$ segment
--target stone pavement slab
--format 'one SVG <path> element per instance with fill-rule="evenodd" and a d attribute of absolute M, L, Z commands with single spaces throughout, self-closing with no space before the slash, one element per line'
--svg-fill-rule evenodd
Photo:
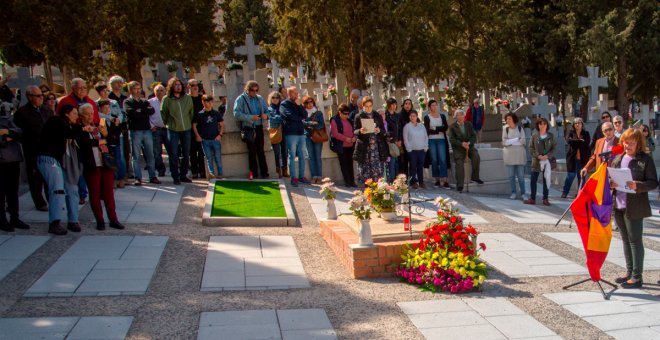
<path fill-rule="evenodd" d="M 134 317 L 126 316 L 96 316 L 94 317 L 49 317 L 27 318 L 6 318 L 0 319 L 0 339 L 67 339 L 71 340 L 96 339 L 125 339 Z"/>
<path fill-rule="evenodd" d="M 638 289 L 629 290 L 618 290 L 614 292 L 609 300 L 604 300 L 600 292 L 596 291 L 584 291 L 544 294 L 544 296 L 613 337 L 617 339 L 660 339 L 660 319 L 657 314 L 660 309 L 660 298 Z"/>
<path fill-rule="evenodd" d="M 304 190 L 313 211 L 318 221 L 325 219 L 327 215 L 326 210 L 327 203 L 322 199 L 317 186 L 305 186 Z M 335 202 L 338 214 L 350 214 L 348 202 L 352 197 L 352 191 L 344 187 L 338 187 L 339 191 Z M 464 219 L 471 224 L 486 224 L 488 221 L 463 205 L 459 203 L 458 206 Z M 434 199 L 448 191 L 446 189 L 435 189 L 420 190 L 413 193 L 413 199 Z M 420 215 L 433 219 L 437 217 L 436 208 L 432 201 L 421 203 L 423 210 Z M 414 210 L 412 214 L 417 214 Z"/>
<path fill-rule="evenodd" d="M 481 233 L 478 238 L 478 242 L 482 242 L 486 244 L 487 250 L 482 253 L 481 258 L 501 272 L 511 277 L 532 277 L 551 276 L 574 275 L 586 274 L 586 269 L 579 265 L 554 253 L 511 233 Z"/>
<path fill-rule="evenodd" d="M 512 220 L 517 223 L 526 224 L 555 224 L 561 215 L 549 212 L 535 205 L 527 205 L 522 202 L 522 200 L 513 200 L 506 198 L 499 197 L 471 196 L 485 206 L 499 213 L 503 216 Z M 565 224 L 569 224 L 568 220 L 565 219 L 560 223 Z"/>
<path fill-rule="evenodd" d="M 153 185 L 146 183 L 141 186 L 137 187 L 129 185 L 122 189 L 115 189 L 114 193 L 116 206 L 116 211 L 119 221 L 124 223 L 147 224 L 172 224 L 176 215 L 177 210 L 186 186 L 174 186 L 171 178 L 161 178 L 163 183 L 159 185 Z M 20 210 L 21 217 L 27 222 L 48 223 L 48 212 L 43 212 L 36 210 L 28 192 L 23 195 L 19 198 Z M 102 205 L 104 210 L 104 217 L 108 223 L 104 205 Z M 92 216 L 92 220 L 81 220 L 81 222 L 94 222 Z M 79 205 L 80 210 L 84 205 Z"/>
<path fill-rule="evenodd" d="M 291 236 L 212 236 L 209 241 L 206 261 L 201 286 L 201 291 L 272 289 L 305 288 L 310 287 L 294 241 Z"/>
<path fill-rule="evenodd" d="M 300 339 L 338 339 L 324 310 L 320 309 L 297 309 L 295 310 L 256 310 L 212 312 L 202 312 L 200 319 L 200 325 L 197 340 L 218 339 L 220 334 L 222 339 L 283 339 L 287 340 Z"/>
<path fill-rule="evenodd" d="M 145 294 L 168 239 L 164 236 L 83 236 L 75 243 L 50 267 L 48 271 L 31 286 L 26 293 L 25 297 L 64 296 L 128 295 Z"/>
<path fill-rule="evenodd" d="M 556 333 L 546 327 L 504 298 L 464 298 L 457 299 L 399 302 L 398 305 L 427 339 L 454 339 L 458 338 L 473 339 L 515 339 L 526 338 L 549 339 L 562 339 Z"/>
<path fill-rule="evenodd" d="M 0 281 L 13 270 L 29 256 L 51 238 L 47 236 L 10 235 L 0 235 Z"/>
<path fill-rule="evenodd" d="M 621 267 L 625 268 L 625 258 L 623 252 L 623 247 L 621 239 L 616 237 L 613 237 L 611 242 L 609 251 L 606 260 Z M 583 251 L 583 245 L 578 232 L 542 232 L 546 235 L 572 246 Z M 646 247 L 644 258 L 644 270 L 660 270 L 660 253 Z M 618 232 L 612 232 L 615 234 Z"/>

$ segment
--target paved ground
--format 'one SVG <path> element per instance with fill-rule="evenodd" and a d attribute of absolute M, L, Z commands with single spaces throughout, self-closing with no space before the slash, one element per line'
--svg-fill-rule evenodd
<path fill-rule="evenodd" d="M 47 334 L 73 337 L 77 327 L 112 332 L 122 338 L 122 328 L 128 339 L 190 339 L 203 338 L 207 328 L 220 327 L 234 316 L 251 310 L 264 317 L 260 324 L 269 326 L 274 337 L 286 338 L 285 332 L 300 330 L 316 330 L 311 334 L 345 339 L 418 339 L 435 337 L 426 325 L 418 324 L 406 306 L 422 306 L 428 302 L 466 306 L 464 311 L 475 317 L 475 321 L 502 337 L 537 336 L 577 339 L 623 338 L 634 335 L 637 339 L 649 338 L 659 325 L 656 309 L 660 271 L 650 270 L 645 272 L 643 289 L 633 295 L 646 302 L 639 305 L 634 302 L 617 303 L 602 309 L 614 314 L 645 313 L 647 323 L 618 322 L 615 329 L 589 318 L 600 316 L 581 312 L 589 307 L 567 307 L 581 302 L 579 298 L 568 295 L 562 300 L 557 300 L 558 294 L 591 294 L 597 288 L 589 282 L 569 292 L 562 290 L 562 286 L 585 278 L 583 251 L 543 233 L 548 232 L 576 233 L 565 224 L 555 228 L 554 223 L 569 201 L 560 202 L 557 191 L 551 192 L 552 207 L 518 205 L 504 196 L 479 196 L 438 189 L 424 191 L 423 195 L 432 197 L 441 192 L 459 201 L 463 209 L 470 212 L 483 235 L 478 242 L 487 242 L 488 235 L 507 234 L 515 236 L 515 243 L 554 254 L 553 260 L 581 268 L 584 272 L 566 272 L 559 276 L 507 275 L 509 264 L 495 266 L 481 292 L 458 296 L 422 292 L 393 278 L 373 280 L 352 280 L 318 233 L 318 218 L 324 215 L 324 206 L 305 194 L 312 187 L 290 188 L 290 195 L 301 226 L 281 228 L 258 227 L 215 228 L 200 226 L 206 186 L 202 180 L 181 187 L 181 202 L 168 205 L 165 201 L 155 205 L 164 209 L 156 210 L 137 207 L 141 199 L 153 202 L 158 194 L 139 193 L 131 212 L 144 217 L 127 223 L 127 230 L 95 231 L 91 212 L 86 204 L 81 209 L 82 233 L 50 238 L 34 246 L 34 238 L 19 238 L 20 244 L 32 244 L 33 251 L 2 246 L 13 239 L 0 238 L 0 265 L 7 273 L 0 281 L 0 336 L 12 338 L 12 334 L 38 333 L 46 325 L 63 325 Z M 36 297 L 28 296 L 35 285 L 65 261 L 86 260 L 99 261 L 87 273 L 81 285 L 95 278 L 106 283 L 118 279 L 98 265 L 105 260 L 121 261 L 130 248 L 125 242 L 110 249 L 87 246 L 87 252 L 77 253 L 90 237 L 113 236 L 112 240 L 138 239 L 142 237 L 167 237 L 157 257 L 154 251 L 145 251 L 156 264 L 150 280 L 140 295 L 98 296 L 115 293 L 96 287 L 96 296 L 54 296 Z M 266 284 L 251 289 L 226 291 L 204 291 L 202 287 L 206 274 L 214 272 L 208 265 L 213 253 L 230 237 L 237 236 L 256 242 L 246 252 L 259 250 L 263 259 L 267 258 L 268 248 L 262 240 L 274 240 L 275 254 L 281 252 L 294 263 L 297 257 L 310 287 L 287 289 L 262 289 Z M 660 252 L 660 225 L 649 219 L 645 233 L 645 247 Z M 45 223 L 34 222 L 31 229 L 10 235 L 47 236 Z M 606 262 L 603 269 L 604 278 L 612 280 L 623 270 L 618 264 Z M 270 268 L 271 263 L 258 268 L 264 271 L 293 271 L 302 278 L 298 263 L 278 268 Z M 239 251 L 230 253 L 243 259 L 244 271 L 241 275 L 247 282 L 249 257 Z M 521 216 L 520 222 L 503 214 L 509 212 L 500 208 L 512 205 Z M 217 338 L 238 337 L 238 333 L 226 329 Z M 470 299 L 493 301 L 490 308 L 483 307 Z M 139 273 L 124 267 L 121 275 L 129 278 Z M 116 256 L 108 259 L 88 257 L 100 253 Z M 105 317 L 90 327 L 86 322 L 93 317 Z M 288 312 L 300 317 L 290 317 L 290 324 L 280 316 Z M 655 199 L 657 192 L 652 194 L 655 215 L 660 204 Z M 167 213 L 175 217 L 153 223 Z M 622 298 L 630 297 L 631 291 L 620 291 Z M 3 326 L 8 324 L 28 327 L 11 329 Z M 493 254 L 499 252 L 493 240 Z M 148 190 L 148 186 L 129 190 Z M 322 322 L 324 314 L 330 324 Z M 78 268 L 75 263 L 65 268 Z M 438 323 L 438 328 L 451 326 Z"/>

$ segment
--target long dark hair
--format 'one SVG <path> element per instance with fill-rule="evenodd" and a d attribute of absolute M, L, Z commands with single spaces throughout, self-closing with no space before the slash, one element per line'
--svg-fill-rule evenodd
<path fill-rule="evenodd" d="M 71 105 L 67 104 L 65 105 L 64 105 L 59 109 L 57 113 L 59 117 L 60 117 L 67 121 L 67 115 L 76 108 L 75 107 Z"/>
<path fill-rule="evenodd" d="M 182 94 L 183 92 L 183 82 L 179 79 L 177 77 L 173 77 L 169 79 L 167 85 L 167 93 L 168 97 L 173 97 L 174 95 L 174 87 L 177 81 L 180 82 L 180 83 L 182 87 Z"/>
<path fill-rule="evenodd" d="M 408 113 L 410 112 L 406 112 L 404 107 L 405 107 L 406 102 L 410 102 L 411 106 L 411 112 L 414 109 L 412 100 L 410 98 L 406 98 L 402 103 L 401 105 L 401 109 L 400 113 L 405 114 L 403 113 Z"/>

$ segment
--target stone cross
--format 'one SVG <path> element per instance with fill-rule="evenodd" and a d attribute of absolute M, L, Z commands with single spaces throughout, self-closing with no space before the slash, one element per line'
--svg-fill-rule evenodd
<path fill-rule="evenodd" d="M 523 96 L 525 99 L 526 103 L 531 105 L 534 99 L 538 97 L 538 94 L 533 91 L 530 87 L 527 87 L 526 92 Z"/>
<path fill-rule="evenodd" d="M 327 99 L 324 99 L 324 90 L 321 88 L 316 88 L 318 89 L 314 89 L 314 91 L 316 98 L 315 100 L 316 102 L 317 109 L 323 113 L 326 120 L 331 116 L 332 112 L 330 114 L 330 116 L 327 113 L 328 111 L 332 111 L 332 107 L 333 101 L 329 94 Z"/>
<path fill-rule="evenodd" d="M 274 59 L 271 59 L 270 65 L 271 69 L 271 76 L 273 80 L 273 87 L 277 89 L 278 84 L 278 80 L 280 76 L 280 72 L 279 65 Z"/>
<path fill-rule="evenodd" d="M 412 99 L 416 98 L 417 93 L 416 92 L 416 84 L 413 79 L 409 79 L 406 84 L 406 88 L 408 93 L 408 97 Z M 416 100 L 413 100 L 413 104 L 415 101 Z"/>
<path fill-rule="evenodd" d="M 10 78 L 7 83 L 8 87 L 12 88 L 16 88 L 20 90 L 20 100 L 19 106 L 24 106 L 27 102 L 26 88 L 31 85 L 39 86 L 41 83 L 41 79 L 38 77 L 31 77 L 30 73 L 30 69 L 26 67 L 19 67 L 17 70 L 17 78 Z"/>
<path fill-rule="evenodd" d="M 253 80 L 255 80 L 259 85 L 259 89 L 258 94 L 260 95 L 266 100 L 268 96 L 270 91 L 272 91 L 268 86 L 268 73 L 269 73 L 268 69 L 258 69 L 254 71 L 254 76 Z"/>
<path fill-rule="evenodd" d="M 650 107 L 649 105 L 641 105 L 640 108 L 641 117 L 643 124 L 649 125 L 650 121 L 649 119 Z"/>
<path fill-rule="evenodd" d="M 606 94 L 601 94 L 600 93 L 599 98 L 597 105 L 599 109 L 598 115 L 602 114 L 604 112 L 609 111 L 609 104 L 608 95 Z M 611 116 L 614 117 L 614 115 Z"/>
<path fill-rule="evenodd" d="M 578 88 L 590 87 L 590 94 L 588 100 L 589 114 L 589 120 L 596 120 L 597 118 L 593 112 L 592 108 L 597 105 L 598 91 L 599 87 L 608 87 L 608 81 L 607 77 L 598 77 L 599 67 L 587 67 L 587 71 L 588 77 L 578 77 Z"/>
<path fill-rule="evenodd" d="M 297 78 L 296 83 L 299 84 L 304 80 L 306 80 L 304 69 L 305 68 L 301 66 L 297 66 L 296 68 Z"/>
<path fill-rule="evenodd" d="M 283 77 L 283 85 L 285 88 L 289 87 L 294 84 L 290 81 L 289 77 L 291 73 L 290 72 L 288 69 L 280 69 L 279 72 L 280 76 Z"/>
<path fill-rule="evenodd" d="M 245 45 L 237 47 L 234 50 L 235 53 L 239 55 L 243 55 L 247 56 L 247 68 L 244 73 L 244 77 L 251 80 L 253 76 L 253 72 L 256 68 L 256 56 L 265 53 L 259 46 L 254 44 L 253 35 L 249 33 L 246 34 Z"/>
<path fill-rule="evenodd" d="M 552 114 L 557 113 L 557 107 L 554 105 L 548 105 L 548 96 L 538 96 L 536 105 L 532 106 L 532 113 L 540 117 L 544 117 L 544 115 L 548 115 L 547 119 L 552 119 Z"/>

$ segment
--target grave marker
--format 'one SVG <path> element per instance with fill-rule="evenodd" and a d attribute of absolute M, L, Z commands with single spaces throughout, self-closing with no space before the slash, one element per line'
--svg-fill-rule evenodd
<path fill-rule="evenodd" d="M 527 87 L 526 92 L 523 96 L 525 98 L 525 102 L 530 105 L 535 102 L 535 100 L 538 96 L 538 94 L 533 91 L 534 90 L 529 87 Z"/>
<path fill-rule="evenodd" d="M 549 121 L 552 119 L 552 115 L 557 112 L 557 106 L 548 103 L 548 96 L 539 96 L 536 105 L 532 106 L 532 113 L 541 117 L 548 119 Z M 543 116 L 547 114 L 547 118 Z"/>
<path fill-rule="evenodd" d="M 10 78 L 6 84 L 11 88 L 17 88 L 20 92 L 21 96 L 21 100 L 19 106 L 24 106 L 27 102 L 26 88 L 31 85 L 39 86 L 41 83 L 41 79 L 38 77 L 32 77 L 30 74 L 30 69 L 26 67 L 18 67 L 17 72 L 17 78 Z"/>
<path fill-rule="evenodd" d="M 598 87 L 608 87 L 608 77 L 598 77 L 599 67 L 587 67 L 587 71 L 588 77 L 578 77 L 578 87 L 580 88 L 589 87 L 590 92 L 588 101 L 589 113 L 589 120 L 597 120 L 598 118 L 591 108 L 597 105 L 596 100 L 598 96 Z"/>
<path fill-rule="evenodd" d="M 256 56 L 265 53 L 259 46 L 254 44 L 254 41 L 251 33 L 246 34 L 245 45 L 237 47 L 234 50 L 235 54 L 244 55 L 247 57 L 247 68 L 243 78 L 252 79 L 253 76 L 253 72 L 256 68 Z"/>

